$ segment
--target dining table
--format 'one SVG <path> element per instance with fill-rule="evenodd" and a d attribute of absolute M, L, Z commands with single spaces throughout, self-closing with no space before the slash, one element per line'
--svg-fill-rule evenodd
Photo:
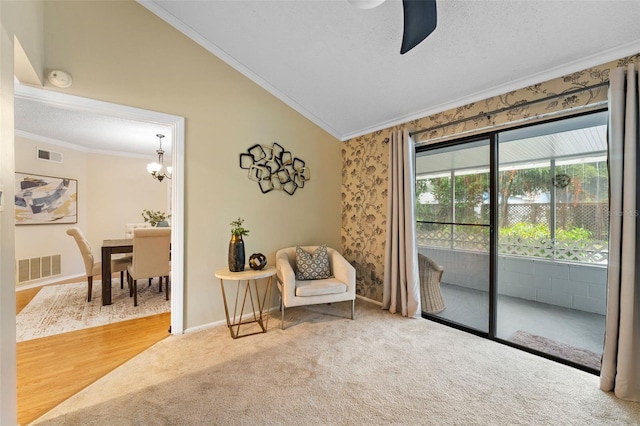
<path fill-rule="evenodd" d="M 111 281 L 112 277 L 111 264 L 111 258 L 113 254 L 124 253 L 133 253 L 133 239 L 105 239 L 103 241 L 101 253 L 102 269 L 102 304 L 103 306 L 111 304 Z"/>

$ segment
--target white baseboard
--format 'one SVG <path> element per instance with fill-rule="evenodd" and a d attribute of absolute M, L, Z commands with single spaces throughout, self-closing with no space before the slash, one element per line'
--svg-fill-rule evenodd
<path fill-rule="evenodd" d="M 220 326 L 227 326 L 226 319 L 222 319 L 224 320 L 220 320 L 198 326 L 188 328 L 184 330 L 184 334 L 191 333 L 204 330 L 209 329 Z M 269 308 L 269 315 L 272 315 L 274 311 L 279 313 L 279 306 Z M 260 315 L 257 311 L 254 315 Z M 252 315 L 249 313 L 245 315 Z"/>
<path fill-rule="evenodd" d="M 75 274 L 77 275 L 63 276 L 65 277 L 58 276 L 44 280 L 41 280 L 24 284 L 16 285 L 16 292 L 23 290 L 29 289 L 46 285 L 53 284 L 64 281 L 72 279 L 85 277 L 85 274 Z"/>
<path fill-rule="evenodd" d="M 363 296 L 357 295 L 356 294 L 356 298 L 379 306 L 382 306 L 382 302 L 377 301 Z"/>
<path fill-rule="evenodd" d="M 191 327 L 184 330 L 184 334 L 196 332 L 220 326 L 226 326 L 226 319 L 221 320 L 209 323 L 194 327 Z M 362 296 L 356 295 L 356 298 L 366 302 L 374 304 L 378 306 L 382 306 L 381 302 L 368 298 Z M 278 312 L 281 310 L 277 306 L 269 309 L 269 314 L 273 315 L 273 311 Z"/>
<path fill-rule="evenodd" d="M 217 321 L 210 323 L 204 324 L 199 326 L 187 328 L 184 330 L 184 334 L 186 334 L 200 331 L 224 325 L 225 327 L 226 325 L 226 320 L 224 319 L 222 320 Z"/>

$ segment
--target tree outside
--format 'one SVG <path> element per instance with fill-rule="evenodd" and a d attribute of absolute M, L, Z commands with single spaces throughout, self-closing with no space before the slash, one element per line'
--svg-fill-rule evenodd
<path fill-rule="evenodd" d="M 586 162 L 580 159 L 557 164 L 555 168 L 555 176 L 551 177 L 551 167 L 522 167 L 499 171 L 498 175 L 499 195 L 499 226 L 501 238 L 524 232 L 521 237 L 531 241 L 530 228 L 535 227 L 536 233 L 545 232 L 545 236 L 539 236 L 548 241 L 551 237 L 550 209 L 551 191 L 555 190 L 556 225 L 555 234 L 556 238 L 562 237 L 572 244 L 579 242 L 584 246 L 597 239 L 598 247 L 606 246 L 608 219 L 603 213 L 608 203 L 608 169 L 605 161 Z M 454 222 L 468 224 L 489 224 L 489 173 L 464 174 L 456 170 L 453 179 L 454 198 L 452 198 L 452 178 L 447 176 L 416 180 L 416 195 L 418 199 L 429 200 L 425 203 L 416 202 L 416 217 L 418 222 Z M 452 239 L 466 240 L 478 238 L 478 234 L 488 234 L 485 228 L 470 226 L 450 226 L 420 224 L 420 232 L 438 231 L 438 235 L 443 239 L 445 233 Z M 563 240 L 560 244 L 568 243 Z"/>

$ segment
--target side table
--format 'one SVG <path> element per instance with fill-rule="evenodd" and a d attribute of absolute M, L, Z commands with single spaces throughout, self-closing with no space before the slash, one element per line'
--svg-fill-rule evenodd
<path fill-rule="evenodd" d="M 227 268 L 220 269 L 215 272 L 215 276 L 220 279 L 220 283 L 224 304 L 227 323 L 231 336 L 234 339 L 260 333 L 266 333 L 268 326 L 268 311 L 271 299 L 272 278 L 276 273 L 275 267 L 267 267 L 261 270 L 255 270 L 249 269 L 239 272 L 232 272 Z M 236 294 L 233 309 L 233 317 L 230 316 L 228 303 L 224 285 L 224 280 L 236 282 Z M 240 335 L 240 326 L 255 323 L 260 326 L 260 330 L 253 332 Z M 259 279 L 266 279 L 266 284 L 262 298 L 261 297 L 257 282 Z M 247 299 L 250 301 L 250 312 L 246 314 L 247 318 L 243 321 L 245 306 L 249 308 L 247 304 Z M 239 308 L 241 287 L 244 287 L 241 305 Z"/>

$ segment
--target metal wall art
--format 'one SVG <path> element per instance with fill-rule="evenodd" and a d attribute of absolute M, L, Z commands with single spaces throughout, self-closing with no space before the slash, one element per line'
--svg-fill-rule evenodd
<path fill-rule="evenodd" d="M 310 171 L 303 160 L 292 156 L 291 152 L 287 151 L 277 143 L 270 146 L 257 144 L 249 148 L 246 153 L 240 153 L 240 168 L 248 170 L 248 179 L 258 182 L 261 192 L 267 193 L 273 190 L 281 190 L 292 196 L 298 188 L 303 188 L 306 181 L 310 180 Z"/>

